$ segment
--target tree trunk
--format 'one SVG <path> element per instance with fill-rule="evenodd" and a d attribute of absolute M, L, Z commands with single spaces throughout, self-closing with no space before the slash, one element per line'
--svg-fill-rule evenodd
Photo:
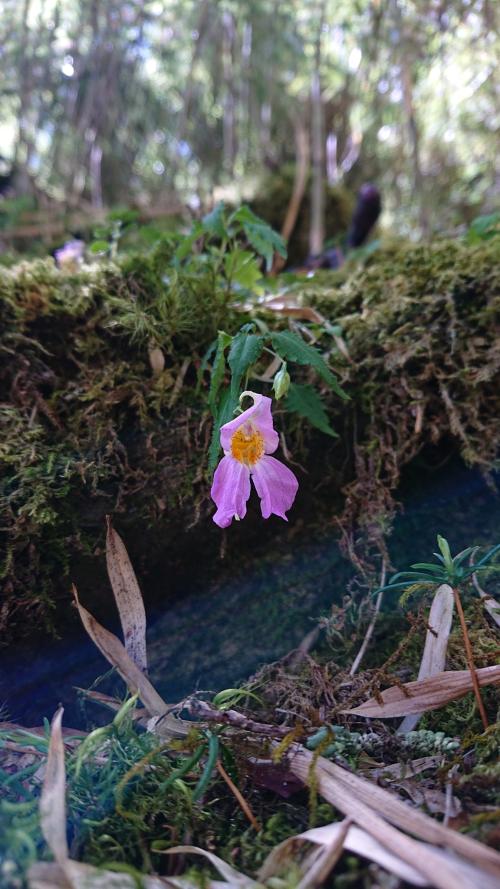
<path fill-rule="evenodd" d="M 324 113 L 322 100 L 321 79 L 322 34 L 325 13 L 325 1 L 321 5 L 315 50 L 314 65 L 311 84 L 311 131 L 312 165 L 311 216 L 309 246 L 309 252 L 311 256 L 318 256 L 322 251 L 324 242 L 325 168 L 324 123 Z"/>

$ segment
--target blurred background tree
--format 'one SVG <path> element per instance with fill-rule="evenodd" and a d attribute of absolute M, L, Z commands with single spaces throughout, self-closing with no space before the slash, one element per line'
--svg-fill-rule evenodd
<path fill-rule="evenodd" d="M 292 169 L 278 229 L 283 225 L 293 189 L 297 201 L 306 191 L 310 201 L 310 249 L 315 253 L 324 239 L 325 194 L 330 187 L 356 190 L 363 181 L 376 181 L 384 197 L 385 221 L 399 235 L 415 237 L 454 230 L 482 212 L 494 210 L 500 189 L 497 161 L 499 123 L 498 30 L 499 4 L 492 0 L 308 0 L 116 0 L 2 0 L 0 27 L 0 187 L 4 195 L 36 205 L 94 209 L 119 205 L 146 207 L 176 199 L 196 212 L 220 197 L 234 202 L 269 192 L 269 175 Z"/>

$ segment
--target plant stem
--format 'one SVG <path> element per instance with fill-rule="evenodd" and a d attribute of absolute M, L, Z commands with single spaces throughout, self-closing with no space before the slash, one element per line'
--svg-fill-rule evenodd
<path fill-rule="evenodd" d="M 349 676 L 354 676 L 357 671 L 366 651 L 372 636 L 379 611 L 381 606 L 383 595 L 383 588 L 378 593 L 372 618 L 368 627 L 362 644 L 349 672 Z M 380 583 L 380 587 L 384 588 L 386 579 L 386 568 L 385 561 L 383 559 Z"/>
<path fill-rule="evenodd" d="M 478 708 L 480 714 L 484 729 L 487 730 L 489 725 L 484 706 L 481 696 L 480 689 L 473 657 L 473 653 L 466 623 L 463 609 L 459 593 L 457 589 L 453 587 L 453 592 L 455 603 L 461 626 L 465 647 L 467 661 L 471 676 L 475 696 Z"/>

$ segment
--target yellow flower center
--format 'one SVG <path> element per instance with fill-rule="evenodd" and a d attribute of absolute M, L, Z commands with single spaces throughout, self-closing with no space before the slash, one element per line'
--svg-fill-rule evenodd
<path fill-rule="evenodd" d="M 249 423 L 247 423 L 237 429 L 231 439 L 231 453 L 234 458 L 240 462 L 248 466 L 252 466 L 264 455 L 264 439 L 260 432 Z"/>

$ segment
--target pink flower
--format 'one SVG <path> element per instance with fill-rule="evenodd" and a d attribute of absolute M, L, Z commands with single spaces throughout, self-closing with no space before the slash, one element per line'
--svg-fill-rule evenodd
<path fill-rule="evenodd" d="M 54 253 L 55 260 L 58 267 L 63 270 L 71 272 L 76 271 L 83 258 L 85 246 L 84 242 L 78 239 L 66 242 L 63 247 L 57 249 Z"/>
<path fill-rule="evenodd" d="M 292 506 L 298 487 L 298 482 L 292 471 L 279 461 L 270 455 L 276 451 L 280 439 L 272 424 L 271 398 L 248 391 L 242 394 L 253 398 L 254 404 L 235 419 L 221 427 L 220 440 L 225 454 L 216 470 L 210 495 L 218 507 L 213 520 L 222 528 L 229 526 L 234 518 L 240 519 L 244 518 L 251 489 L 251 476 L 261 501 L 262 516 L 266 519 L 273 513 L 286 520 L 286 513 Z"/>

